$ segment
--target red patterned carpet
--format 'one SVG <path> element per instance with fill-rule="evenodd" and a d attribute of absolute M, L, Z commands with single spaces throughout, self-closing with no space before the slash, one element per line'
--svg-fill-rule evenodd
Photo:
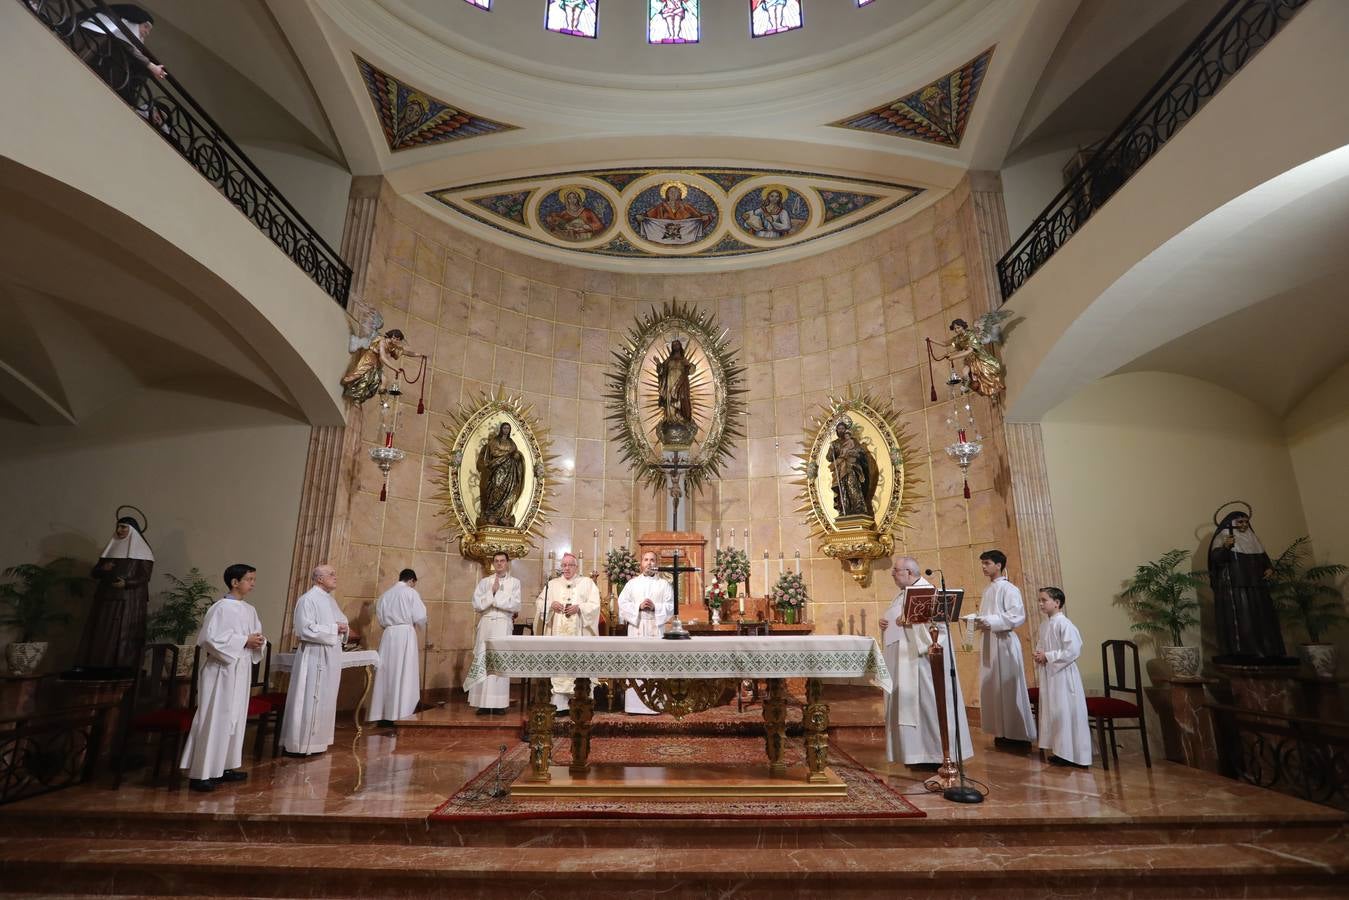
<path fill-rule="evenodd" d="M 837 746 L 830 746 L 830 766 L 849 787 L 846 798 L 790 799 L 750 798 L 732 800 L 692 798 L 688 800 L 588 798 L 492 798 L 491 793 L 498 780 L 495 762 L 476 774 L 430 816 L 431 821 L 503 820 L 544 818 L 735 819 L 891 819 L 922 818 L 926 815 Z M 642 737 L 615 737 L 593 743 L 590 758 L 591 763 L 628 763 L 640 765 L 695 766 L 701 761 L 764 766 L 763 739 L 675 735 Z M 520 743 L 507 752 L 501 764 L 500 783 L 508 786 L 526 768 L 529 746 Z M 553 764 L 564 765 L 570 763 L 570 747 L 561 741 L 554 746 Z M 802 764 L 802 748 L 789 745 L 784 761 L 790 766 Z"/>

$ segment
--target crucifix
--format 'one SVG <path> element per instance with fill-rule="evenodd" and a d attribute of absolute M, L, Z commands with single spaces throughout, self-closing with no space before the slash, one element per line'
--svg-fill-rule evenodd
<path fill-rule="evenodd" d="M 662 636 L 666 639 L 690 639 L 690 635 L 684 628 L 679 617 L 679 595 L 681 576 L 685 573 L 702 571 L 697 567 L 680 566 L 680 550 L 676 547 L 673 552 L 673 563 L 668 566 L 658 566 L 659 571 L 672 573 L 673 579 L 673 593 L 674 615 L 671 626 Z"/>
<path fill-rule="evenodd" d="M 680 509 L 680 502 L 684 495 L 684 472 L 692 467 L 692 463 L 684 460 L 679 450 L 666 451 L 664 460 L 657 465 L 665 472 L 672 531 L 682 531 L 684 522 Z"/>

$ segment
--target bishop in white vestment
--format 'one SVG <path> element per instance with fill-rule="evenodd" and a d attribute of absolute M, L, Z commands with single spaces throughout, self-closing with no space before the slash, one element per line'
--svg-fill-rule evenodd
<path fill-rule="evenodd" d="M 601 602 L 598 588 L 588 576 L 578 575 L 578 562 L 574 555 L 568 553 L 563 556 L 561 577 L 550 579 L 536 599 L 536 618 L 543 618 L 542 634 L 556 636 L 597 636 Z M 553 703 L 558 712 L 567 712 L 575 683 L 575 677 L 557 677 L 552 679 Z"/>
<path fill-rule="evenodd" d="M 641 565 L 642 573 L 625 585 L 618 599 L 619 619 L 628 625 L 628 637 L 661 638 L 663 626 L 673 614 L 673 593 L 671 584 L 659 575 L 657 554 L 651 550 L 642 554 Z M 659 713 L 643 704 L 634 688 L 627 688 L 625 695 L 625 712 L 631 714 L 654 715 Z"/>
<path fill-rule="evenodd" d="M 321 564 L 313 573 L 314 586 L 297 600 L 293 618 L 294 633 L 299 642 L 291 674 L 281 740 L 284 751 L 291 755 L 306 755 L 325 751 L 333 743 L 337 696 L 340 679 L 340 661 L 342 638 L 348 631 L 348 621 L 331 593 L 337 586 L 337 574 L 331 566 Z"/>
<path fill-rule="evenodd" d="M 1060 588 L 1052 587 L 1040 590 L 1039 597 L 1040 608 L 1047 618 L 1040 627 L 1038 647 L 1034 654 L 1036 663 L 1042 667 L 1039 695 L 1039 746 L 1060 760 L 1080 766 L 1090 766 L 1092 761 L 1092 743 L 1083 682 L 1076 662 L 1081 653 L 1082 641 L 1080 633 L 1062 611 L 1067 599 Z"/>
<path fill-rule="evenodd" d="M 493 574 L 481 579 L 474 591 L 472 599 L 473 607 L 478 616 L 474 653 L 476 659 L 484 652 L 488 638 L 512 636 L 515 616 L 521 610 L 521 585 L 517 578 L 509 574 L 510 560 L 506 553 L 498 552 L 492 558 Z M 487 675 L 467 689 L 469 705 L 477 708 L 480 714 L 505 712 L 510 702 L 510 678 L 501 676 Z"/>
<path fill-rule="evenodd" d="M 413 715 L 421 698 L 418 627 L 425 628 L 427 619 L 426 607 L 415 587 L 418 577 L 413 569 L 404 569 L 400 572 L 399 581 L 383 594 L 377 603 L 376 616 L 383 630 L 379 647 L 380 660 L 376 672 L 368 714 L 368 721 L 393 721 Z"/>
<path fill-rule="evenodd" d="M 934 587 L 920 575 L 918 562 L 911 557 L 896 558 L 891 574 L 900 592 L 882 618 L 884 656 L 896 687 L 886 699 L 887 760 L 911 765 L 940 765 L 943 759 L 940 727 L 932 669 L 928 656 L 932 646 L 929 624 L 902 625 L 905 593 L 908 587 Z M 960 748 L 965 761 L 973 757 L 973 745 L 958 679 L 953 693 L 948 679 L 944 684 L 949 749 L 953 760 L 957 752 L 956 728 L 960 729 Z M 952 649 L 946 638 L 946 624 L 936 623 L 942 651 L 942 671 L 946 672 L 949 662 L 944 656 Z"/>
<path fill-rule="evenodd" d="M 1035 740 L 1036 730 L 1029 703 L 1020 640 L 1014 630 L 1025 622 L 1026 614 L 1020 590 L 1005 577 L 1006 556 L 1001 551 L 991 550 L 981 554 L 981 568 L 990 582 L 983 592 L 979 614 L 974 623 L 982 633 L 980 684 L 982 730 L 1000 739 L 1025 743 Z"/>
<path fill-rule="evenodd" d="M 205 616 L 196 642 L 204 657 L 198 672 L 198 704 L 180 762 L 180 768 L 187 769 L 191 788 L 198 791 L 214 791 L 216 781 L 245 781 L 246 773 L 233 771 L 242 764 L 242 749 L 247 723 L 252 664 L 261 662 L 265 641 L 260 620 L 254 608 L 243 599 L 254 587 L 256 575 L 252 567 L 237 563 L 225 572 L 229 593 L 211 605 Z"/>

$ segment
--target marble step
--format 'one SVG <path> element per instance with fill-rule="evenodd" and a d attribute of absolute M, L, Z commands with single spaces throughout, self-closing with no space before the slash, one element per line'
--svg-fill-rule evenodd
<path fill-rule="evenodd" d="M 1072 853 L 1051 845 L 1032 847 L 932 847 L 916 853 L 901 849 L 758 849 L 751 853 L 723 850 L 674 855 L 630 848 L 592 849 L 581 856 L 566 848 L 499 848 L 415 847 L 366 843 L 348 846 L 191 841 L 147 843 L 136 839 L 10 838 L 0 844 L 0 893 L 59 891 L 64 895 L 210 895 L 364 897 L 452 896 L 462 898 L 521 895 L 532 890 L 554 898 L 583 892 L 587 898 L 717 896 L 744 898 L 800 896 L 973 897 L 996 894 L 999 900 L 1093 893 L 1106 897 L 1342 897 L 1349 861 L 1345 842 L 1292 842 L 1284 840 L 1231 844 L 1144 844 L 1074 848 Z"/>

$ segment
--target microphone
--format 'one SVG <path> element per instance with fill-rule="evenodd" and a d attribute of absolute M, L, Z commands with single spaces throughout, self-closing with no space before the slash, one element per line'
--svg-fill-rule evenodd
<path fill-rule="evenodd" d="M 939 572 L 943 571 L 939 568 L 934 570 L 933 568 L 929 568 L 924 570 L 924 574 L 930 576 L 934 574 L 934 572 Z"/>

